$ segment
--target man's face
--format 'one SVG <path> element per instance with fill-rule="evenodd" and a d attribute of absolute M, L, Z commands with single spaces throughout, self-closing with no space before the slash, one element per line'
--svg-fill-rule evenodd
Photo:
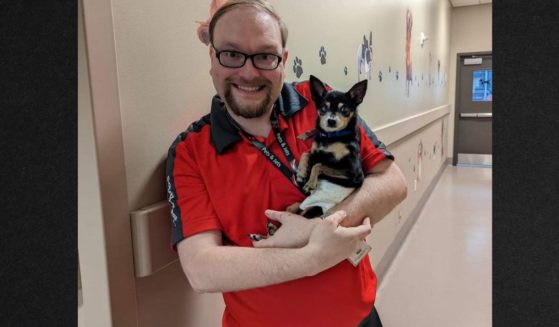
<path fill-rule="evenodd" d="M 231 11 L 222 16 L 215 26 L 213 45 L 218 50 L 232 50 L 248 54 L 263 53 L 270 53 L 282 56 L 282 61 L 275 70 L 261 70 L 254 67 L 252 61 L 248 59 L 242 68 L 228 68 L 221 65 L 215 55 L 215 49 L 210 47 L 211 67 L 210 73 L 218 95 L 225 101 L 226 105 L 234 114 L 246 118 L 253 118 L 261 116 L 270 109 L 280 93 L 283 85 L 284 75 L 284 64 L 287 59 L 287 51 L 282 49 L 281 34 L 279 25 L 275 19 L 267 13 L 258 11 L 253 7 L 242 6 Z"/>

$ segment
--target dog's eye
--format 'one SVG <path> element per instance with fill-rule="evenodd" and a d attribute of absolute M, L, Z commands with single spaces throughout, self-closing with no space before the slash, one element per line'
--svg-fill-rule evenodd
<path fill-rule="evenodd" d="M 349 115 L 350 111 L 349 108 L 348 108 L 344 106 L 344 108 L 343 106 L 340 110 L 341 114 L 345 116 Z"/>
<path fill-rule="evenodd" d="M 324 106 L 320 106 L 318 112 L 319 110 L 319 113 L 323 115 L 324 114 L 325 114 L 327 110 L 326 109 Z"/>

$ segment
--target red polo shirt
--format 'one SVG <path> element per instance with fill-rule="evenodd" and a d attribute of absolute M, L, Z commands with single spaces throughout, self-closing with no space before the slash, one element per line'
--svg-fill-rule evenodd
<path fill-rule="evenodd" d="M 294 202 L 301 202 L 305 197 L 264 155 L 237 130 L 219 97 L 215 96 L 212 102 L 211 112 L 179 135 L 169 150 L 167 165 L 167 185 L 173 225 L 172 245 L 176 249 L 176 244 L 185 238 L 204 231 L 221 230 L 226 244 L 250 247 L 249 233 L 267 234 L 267 219 L 263 212 L 267 209 L 284 210 Z M 376 289 L 376 276 L 372 269 L 368 255 L 358 266 L 354 267 L 346 260 L 333 267 L 314 276 L 270 286 L 243 291 L 222 293 L 226 306 L 223 318 L 223 325 L 228 327 L 275 326 L 281 327 L 318 326 L 354 327 L 370 313 L 375 299 Z M 285 84 L 276 104 L 281 132 L 296 160 L 311 148 L 313 138 L 304 140 L 296 137 L 315 129 L 317 113 L 311 98 L 308 81 L 296 84 Z M 366 172 L 383 159 L 394 157 L 360 119 L 362 167 Z M 267 138 L 260 139 L 283 163 L 289 167 L 274 133 L 270 132 Z"/>

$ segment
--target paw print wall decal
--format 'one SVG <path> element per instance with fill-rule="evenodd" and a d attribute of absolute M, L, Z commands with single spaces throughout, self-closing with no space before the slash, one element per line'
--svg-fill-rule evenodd
<path fill-rule="evenodd" d="M 326 64 L 326 52 L 324 48 L 324 46 L 321 46 L 319 53 L 320 61 L 322 65 Z"/>
<path fill-rule="evenodd" d="M 302 61 L 302 60 L 296 56 L 294 61 L 293 70 L 296 75 L 297 78 L 301 78 L 299 77 L 303 74 Z"/>

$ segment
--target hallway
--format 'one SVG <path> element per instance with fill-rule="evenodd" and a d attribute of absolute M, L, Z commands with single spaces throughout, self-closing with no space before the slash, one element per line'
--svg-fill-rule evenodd
<path fill-rule="evenodd" d="M 483 167 L 454 166 L 449 165 L 445 169 L 413 227 L 379 287 L 376 304 L 385 327 L 491 327 L 492 321 L 492 169 Z"/>

